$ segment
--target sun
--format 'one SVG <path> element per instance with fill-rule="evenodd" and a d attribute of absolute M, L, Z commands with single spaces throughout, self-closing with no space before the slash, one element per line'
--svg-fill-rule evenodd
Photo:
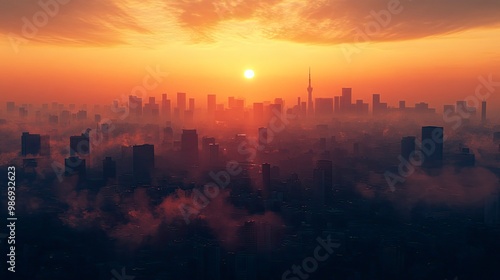
<path fill-rule="evenodd" d="M 244 74 L 245 78 L 250 79 L 252 79 L 255 75 L 254 71 L 252 69 L 248 69 L 246 70 L 245 70 Z"/>

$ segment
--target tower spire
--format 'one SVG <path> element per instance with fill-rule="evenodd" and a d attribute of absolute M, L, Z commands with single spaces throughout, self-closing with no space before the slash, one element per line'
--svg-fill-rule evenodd
<path fill-rule="evenodd" d="M 313 116 L 314 112 L 312 97 L 313 87 L 312 89 L 311 80 L 311 70 L 309 66 L 309 84 L 307 89 L 308 95 L 308 114 L 309 116 Z"/>
<path fill-rule="evenodd" d="M 309 66 L 309 88 L 311 88 L 311 69 Z"/>

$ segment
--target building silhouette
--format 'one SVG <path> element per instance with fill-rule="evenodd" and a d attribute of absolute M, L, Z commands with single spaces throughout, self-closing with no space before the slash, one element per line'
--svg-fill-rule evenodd
<path fill-rule="evenodd" d="M 313 88 L 311 84 L 311 72 L 309 67 L 309 81 L 307 90 L 308 94 L 308 103 L 307 114 L 312 117 L 314 114 L 314 109 L 312 93 L 313 93 Z"/>
<path fill-rule="evenodd" d="M 21 138 L 21 155 L 24 156 L 32 155 L 33 156 L 39 155 L 41 151 L 41 136 L 38 134 L 31 134 L 28 132 L 23 132 Z"/>
<path fill-rule="evenodd" d="M 334 110 L 333 103 L 333 98 L 316 98 L 315 101 L 316 106 L 315 111 L 315 116 L 318 117 L 327 117 L 332 115 Z"/>
<path fill-rule="evenodd" d="M 186 164 L 191 165 L 196 165 L 199 163 L 198 140 L 198 135 L 196 130 L 188 130 L 184 129 L 181 136 L 181 153 L 182 157 Z"/>
<path fill-rule="evenodd" d="M 487 113 L 486 108 L 487 110 L 487 104 L 485 100 L 482 101 L 481 119 L 482 124 L 486 124 L 487 118 Z"/>
<path fill-rule="evenodd" d="M 79 136 L 70 136 L 70 156 L 76 156 L 85 157 L 89 156 L 90 152 L 90 143 L 89 134 L 90 130 L 86 130 L 88 131 Z"/>
<path fill-rule="evenodd" d="M 423 165 L 428 167 L 437 166 L 441 165 L 443 160 L 443 148 L 444 142 L 443 144 L 444 131 L 443 127 L 430 126 L 422 127 L 422 140 L 423 152 L 425 156 L 425 161 L 424 159 Z M 427 147 L 429 152 L 426 152 Z M 434 149 L 431 147 L 434 146 Z"/>
<path fill-rule="evenodd" d="M 103 178 L 106 179 L 115 179 L 116 177 L 116 161 L 115 161 L 110 157 L 106 157 L 103 161 Z"/>
<path fill-rule="evenodd" d="M 316 167 L 313 172 L 313 182 L 314 184 L 313 191 L 316 203 L 320 203 L 324 205 L 327 205 L 331 203 L 333 199 L 333 162 L 329 160 L 318 160 L 316 163 Z"/>
<path fill-rule="evenodd" d="M 133 153 L 132 158 L 133 164 L 133 171 L 134 179 L 139 183 L 150 183 L 152 174 L 155 167 L 154 152 L 154 145 L 145 144 L 143 145 L 137 145 L 132 147 Z"/>
<path fill-rule="evenodd" d="M 142 116 L 143 113 L 142 98 L 138 98 L 140 97 L 130 95 L 129 98 L 129 112 L 131 116 L 138 117 Z"/>

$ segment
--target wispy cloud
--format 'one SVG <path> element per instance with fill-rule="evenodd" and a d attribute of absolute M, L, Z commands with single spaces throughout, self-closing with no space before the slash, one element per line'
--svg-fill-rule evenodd
<path fill-rule="evenodd" d="M 388 24 L 369 39 L 376 42 L 406 40 L 453 33 L 475 28 L 496 27 L 500 26 L 500 0 L 421 0 L 417 1 L 405 0 L 361 0 L 357 1 L 335 0 L 302 1 L 296 0 L 181 0 L 177 1 L 155 0 L 141 1 L 131 0 L 125 1 L 69 0 L 67 4 L 61 5 L 57 15 L 49 18 L 49 23 L 38 31 L 37 35 L 33 40 L 55 44 L 72 43 L 97 45 L 120 44 L 133 44 L 137 35 L 154 42 L 167 42 L 180 39 L 165 38 L 164 34 L 178 34 L 182 40 L 195 36 L 197 41 L 214 42 L 232 36 L 229 23 L 240 29 L 240 24 L 247 25 L 249 33 L 256 31 L 263 38 L 305 43 L 324 44 L 352 43 L 356 41 L 355 30 L 365 30 L 368 25 L 376 20 L 372 14 L 388 9 L 388 5 L 396 5 L 402 9 L 400 13 L 392 14 Z M 43 10 L 37 1 L 23 0 L 14 1 L 0 0 L 0 33 L 21 35 L 24 17 L 32 21 L 35 13 Z M 55 0 L 42 0 L 42 2 L 58 2 Z M 238 32 L 242 37 L 246 34 Z"/>

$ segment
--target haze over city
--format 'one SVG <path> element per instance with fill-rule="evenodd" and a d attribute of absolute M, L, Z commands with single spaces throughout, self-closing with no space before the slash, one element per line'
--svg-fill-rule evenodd
<path fill-rule="evenodd" d="M 500 69 L 500 2 L 491 0 L 469 1 L 390 0 L 362 1 L 327 0 L 323 1 L 274 0 L 228 1 L 88 1 L 72 0 L 0 1 L 0 61 L 0 162 L 1 206 L 7 217 L 0 233 L 1 269 L 8 279 L 187 279 L 210 280 L 233 279 L 499 279 L 500 219 Z"/>

